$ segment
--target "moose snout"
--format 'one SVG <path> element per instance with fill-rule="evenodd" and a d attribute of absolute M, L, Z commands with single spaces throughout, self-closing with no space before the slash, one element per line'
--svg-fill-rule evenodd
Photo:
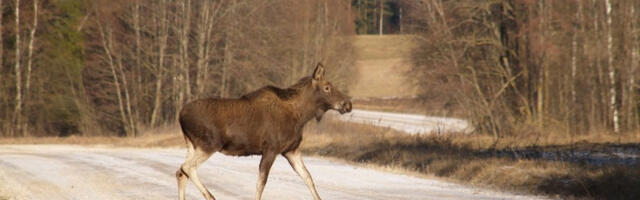
<path fill-rule="evenodd" d="M 346 113 L 351 112 L 352 108 L 352 104 L 351 101 L 344 101 L 340 103 L 340 107 L 341 107 L 338 111 L 342 114 Z"/>

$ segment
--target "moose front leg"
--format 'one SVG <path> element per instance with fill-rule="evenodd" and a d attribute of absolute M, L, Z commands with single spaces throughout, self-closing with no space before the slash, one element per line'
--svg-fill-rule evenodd
<path fill-rule="evenodd" d="M 274 161 L 277 154 L 273 153 L 263 153 L 260 163 L 259 170 L 259 177 L 257 183 L 255 200 L 260 200 L 265 186 L 267 181 L 270 169 Z"/>
<path fill-rule="evenodd" d="M 284 157 L 286 157 L 292 167 L 297 173 L 304 181 L 308 187 L 312 194 L 315 200 L 320 200 L 320 198 L 317 191 L 315 187 L 315 185 L 310 174 L 304 165 L 300 151 L 296 150 L 283 154 Z"/>

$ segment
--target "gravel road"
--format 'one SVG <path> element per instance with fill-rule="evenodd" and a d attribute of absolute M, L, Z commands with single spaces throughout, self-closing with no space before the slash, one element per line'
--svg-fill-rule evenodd
<path fill-rule="evenodd" d="M 69 145 L 0 145 L 0 199 L 178 199 L 174 172 L 184 159 L 186 149 L 147 149 L 75 146 Z M 316 158 L 304 158 L 321 195 L 324 199 L 511 199 L 537 199 L 538 197 L 522 196 L 459 185 L 438 180 L 420 178 L 383 172 Z M 216 154 L 199 168 L 199 177 L 218 199 L 252 199 L 254 194 L 259 157 L 232 157 Z M 311 195 L 301 180 L 289 166 L 285 159 L 278 157 L 272 169 L 263 199 L 312 199 Z M 187 190 L 187 199 L 203 199 L 193 184 L 189 183 Z"/>
<path fill-rule="evenodd" d="M 355 109 L 349 113 L 341 115 L 338 115 L 333 112 L 331 113 L 336 117 L 341 120 L 356 123 L 368 124 L 381 127 L 387 127 L 411 134 L 427 134 L 436 133 L 438 134 L 450 132 L 460 132 L 467 133 L 472 131 L 473 129 L 466 120 L 447 117 L 438 117 L 413 114 L 386 112 Z"/>

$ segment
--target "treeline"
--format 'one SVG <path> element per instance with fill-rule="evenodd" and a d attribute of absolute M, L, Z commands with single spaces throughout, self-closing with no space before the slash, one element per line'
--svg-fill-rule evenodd
<path fill-rule="evenodd" d="M 182 0 L 97 0 L 93 1 L 75 0 L 0 0 L 1 9 L 0 54 L 0 124 L 3 136 L 18 136 L 41 135 L 64 136 L 74 134 L 136 136 L 144 129 L 174 123 L 183 104 L 196 98 L 213 97 L 234 97 L 267 84 L 285 86 L 310 73 L 315 63 L 322 62 L 329 68 L 331 79 L 340 87 L 348 84 L 352 73 L 353 51 L 351 44 L 354 28 L 353 21 L 343 20 L 351 17 L 349 2 L 338 0 L 266 0 L 262 1 Z"/>
<path fill-rule="evenodd" d="M 592 132 L 614 132 L 637 131 L 640 125 L 638 74 L 640 35 L 640 0 L 605 0 L 591 1 L 583 0 L 563 1 L 541 0 L 532 1 L 524 0 L 477 1 L 473 0 L 424 0 L 415 2 L 411 18 L 418 33 L 419 48 L 412 54 L 416 66 L 413 72 L 417 84 L 423 86 L 425 96 L 447 95 L 446 91 L 455 91 L 446 97 L 452 102 L 459 103 L 467 112 L 468 116 L 480 130 L 496 134 L 529 133 L 554 131 L 572 134 Z"/>
<path fill-rule="evenodd" d="M 413 12 L 412 5 L 420 2 L 411 0 L 351 0 L 351 12 L 353 16 L 350 20 L 354 21 L 357 34 L 403 34 L 412 32 L 410 27 L 412 23 L 411 18 L 407 18 L 407 12 Z"/>

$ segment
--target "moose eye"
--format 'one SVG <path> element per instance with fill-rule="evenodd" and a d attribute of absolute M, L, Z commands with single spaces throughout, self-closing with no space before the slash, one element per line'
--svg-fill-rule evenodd
<path fill-rule="evenodd" d="M 323 87 L 324 92 L 330 92 L 330 87 L 328 86 L 324 86 L 324 89 Z"/>

